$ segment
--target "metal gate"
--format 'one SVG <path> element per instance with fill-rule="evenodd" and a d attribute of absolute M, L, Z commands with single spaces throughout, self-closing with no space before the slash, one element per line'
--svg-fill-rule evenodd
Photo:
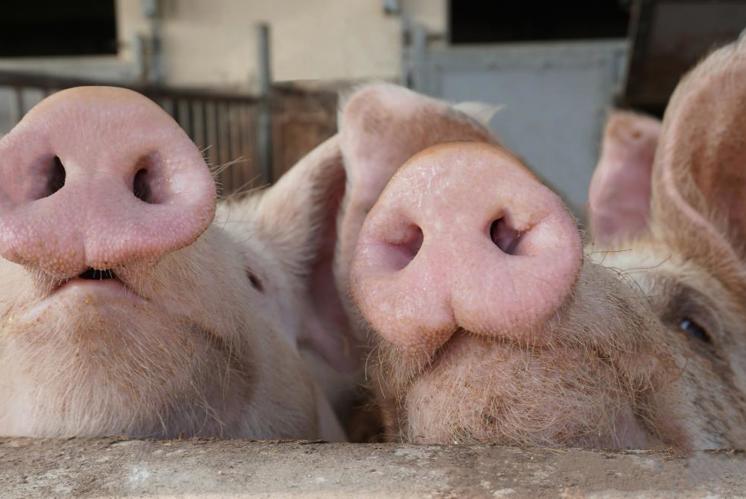
<path fill-rule="evenodd" d="M 627 40 L 542 43 L 504 44 L 484 46 L 427 47 L 422 36 L 415 36 L 413 45 L 405 52 L 404 62 L 409 84 L 418 91 L 454 102 L 479 101 L 502 106 L 489 125 L 506 146 L 523 157 L 530 166 L 564 197 L 576 214 L 582 218 L 587 198 L 588 184 L 596 163 L 604 119 L 623 78 L 627 52 Z"/>

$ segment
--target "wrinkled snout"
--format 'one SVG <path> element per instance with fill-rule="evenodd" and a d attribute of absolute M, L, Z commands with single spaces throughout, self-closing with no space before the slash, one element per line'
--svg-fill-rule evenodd
<path fill-rule="evenodd" d="M 391 180 L 366 219 L 362 229 L 352 264 L 352 290 L 354 300 L 371 327 L 392 343 L 402 347 L 433 351 L 446 342 L 455 331 L 464 330 L 477 335 L 509 338 L 524 343 L 541 342 L 541 327 L 567 299 L 579 272 L 582 256 L 581 243 L 577 227 L 558 196 L 544 186 L 514 157 L 497 146 L 477 143 L 450 143 L 429 148 L 411 158 Z"/>
<path fill-rule="evenodd" d="M 37 105 L 0 143 L 0 255 L 9 260 L 62 277 L 75 276 L 88 268 L 108 269 L 135 261 L 154 259 L 190 244 L 207 228 L 214 215 L 216 194 L 213 180 L 196 147 L 174 121 L 154 103 L 136 93 L 122 89 L 103 87 L 82 87 L 57 93 Z"/>

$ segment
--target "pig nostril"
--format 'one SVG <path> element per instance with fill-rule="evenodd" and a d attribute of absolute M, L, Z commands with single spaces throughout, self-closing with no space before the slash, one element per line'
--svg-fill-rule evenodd
<path fill-rule="evenodd" d="M 505 253 L 511 255 L 515 255 L 521 239 L 522 233 L 511 227 L 505 217 L 502 217 L 492 222 L 490 229 L 490 237 L 493 243 Z"/>
<path fill-rule="evenodd" d="M 152 203 L 152 193 L 148 181 L 148 170 L 144 168 L 140 168 L 136 173 L 133 180 L 133 194 L 139 199 L 147 203 Z"/>
<path fill-rule="evenodd" d="M 388 263 L 393 270 L 402 270 L 416 257 L 423 243 L 423 233 L 420 227 L 416 225 L 410 225 L 399 237 L 392 241 L 387 241 L 388 250 Z"/>
<path fill-rule="evenodd" d="M 48 174 L 46 188 L 47 196 L 54 194 L 64 186 L 66 177 L 66 171 L 59 157 L 58 156 L 54 156 L 51 168 Z"/>
<path fill-rule="evenodd" d="M 34 200 L 48 197 L 60 190 L 64 186 L 66 178 L 66 172 L 61 160 L 57 155 L 51 158 L 45 158 L 37 162 L 30 168 L 31 172 L 29 176 L 33 181 L 33 186 L 31 191 L 28 196 Z"/>

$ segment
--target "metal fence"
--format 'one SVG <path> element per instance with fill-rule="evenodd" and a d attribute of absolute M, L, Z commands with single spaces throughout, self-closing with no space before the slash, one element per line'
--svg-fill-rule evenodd
<path fill-rule="evenodd" d="M 176 120 L 200 149 L 209 165 L 217 172 L 216 181 L 223 195 L 266 184 L 278 177 L 311 148 L 333 134 L 336 126 L 336 95 L 331 92 L 311 92 L 278 87 L 273 89 L 267 101 L 250 95 L 201 89 L 180 89 L 161 86 L 135 85 L 54 77 L 32 74 L 0 71 L 0 92 L 7 97 L 7 120 L 12 126 L 36 103 L 52 93 L 70 87 L 90 85 L 109 85 L 130 88 L 152 99 Z M 269 118 L 263 121 L 273 128 L 269 134 L 259 134 L 260 112 L 270 112 Z M 259 162 L 260 157 L 269 157 L 271 164 L 262 166 Z M 272 142 L 264 144 L 260 142 L 263 136 L 271 137 Z M 263 148 L 269 148 L 270 154 L 260 154 Z"/>

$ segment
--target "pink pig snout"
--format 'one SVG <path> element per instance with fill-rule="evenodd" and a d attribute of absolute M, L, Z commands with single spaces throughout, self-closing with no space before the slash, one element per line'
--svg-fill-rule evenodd
<path fill-rule="evenodd" d="M 216 193 L 214 183 L 199 151 L 174 121 L 153 102 L 136 93 L 122 89 L 103 87 L 82 87 L 59 92 L 41 102 L 7 135 L 0 140 L 0 255 L 9 260 L 62 277 L 74 276 L 88 268 L 107 269 L 139 260 L 153 260 L 192 243 L 208 227 L 214 216 Z"/>
<path fill-rule="evenodd" d="M 354 300 L 371 327 L 392 343 L 404 348 L 435 350 L 460 329 L 481 336 L 509 338 L 522 343 L 542 342 L 541 326 L 554 315 L 570 294 L 581 266 L 582 252 L 580 237 L 574 221 L 557 195 L 540 183 L 516 158 L 497 146 L 477 143 L 450 143 L 432 147 L 412 157 L 391 180 L 367 217 L 361 231 L 351 269 L 351 287 Z"/>

